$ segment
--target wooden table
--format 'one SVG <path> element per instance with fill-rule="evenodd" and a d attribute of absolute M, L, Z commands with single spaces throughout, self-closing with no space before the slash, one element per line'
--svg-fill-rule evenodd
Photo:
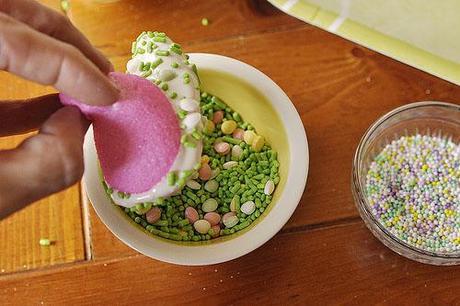
<path fill-rule="evenodd" d="M 72 0 L 70 17 L 89 39 L 113 61 L 117 70 L 122 71 L 130 55 L 130 43 L 142 30 L 165 30 L 189 52 L 210 52 L 234 57 L 251 64 L 267 74 L 285 90 L 294 103 L 306 128 L 310 146 L 310 170 L 307 187 L 297 210 L 281 232 L 262 247 L 248 255 L 224 264 L 204 267 L 181 267 L 156 261 L 139 254 L 125 246 L 108 231 L 91 208 L 82 210 L 82 196 L 78 185 L 33 205 L 0 223 L 0 305 L 103 304 L 242 304 L 253 305 L 261 303 L 278 304 L 460 304 L 460 267 L 435 267 L 412 262 L 393 253 L 373 237 L 363 224 L 354 205 L 350 188 L 351 160 L 359 140 L 369 125 L 380 116 L 394 108 L 413 101 L 438 100 L 460 103 L 460 88 L 285 15 L 264 1 L 222 0 L 164 1 L 142 0 L 108 1 Z M 19 98 L 52 91 L 0 72 L 0 98 Z M 23 137 L 0 139 L 1 149 L 15 146 Z M 38 242 L 42 236 L 55 241 L 50 247 L 41 247 Z M 200 24 L 203 17 L 210 19 L 210 25 L 206 27 Z M 58 7 L 57 0 L 46 0 L 47 5 Z"/>

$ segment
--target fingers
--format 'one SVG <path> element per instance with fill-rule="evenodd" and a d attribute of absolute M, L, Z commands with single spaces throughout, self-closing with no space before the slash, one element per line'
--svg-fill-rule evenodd
<path fill-rule="evenodd" d="M 95 48 L 91 44 L 79 30 L 75 28 L 69 20 L 64 15 L 33 0 L 0 0 L 0 11 L 26 24 L 40 32 L 72 45 L 77 48 L 101 70 L 105 74 L 113 70 L 113 65 Z"/>
<path fill-rule="evenodd" d="M 31 99 L 12 101 L 0 101 L 0 137 L 18 134 L 23 134 L 37 129 L 55 112 L 62 107 L 57 94 L 52 94 Z"/>
<path fill-rule="evenodd" d="M 76 99 L 91 105 L 108 105 L 116 101 L 118 95 L 118 91 L 105 75 L 98 69 L 76 48 L 68 44 L 56 40 L 44 34 L 38 32 L 0 12 L 0 69 L 5 70 L 35 82 L 47 85 L 52 85 L 60 91 Z"/>
<path fill-rule="evenodd" d="M 0 200 L 0 219 L 5 216 L 23 207 L 28 204 L 72 185 L 80 179 L 83 172 L 83 158 L 82 147 L 84 136 L 89 124 L 75 107 L 63 107 L 51 116 L 43 125 L 39 133 L 23 142 L 17 149 L 0 152 Z"/>

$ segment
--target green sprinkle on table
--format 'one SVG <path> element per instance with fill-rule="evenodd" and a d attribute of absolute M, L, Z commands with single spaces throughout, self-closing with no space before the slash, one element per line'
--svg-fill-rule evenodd
<path fill-rule="evenodd" d="M 209 24 L 209 20 L 206 18 L 202 18 L 201 23 L 203 26 L 208 26 Z"/>

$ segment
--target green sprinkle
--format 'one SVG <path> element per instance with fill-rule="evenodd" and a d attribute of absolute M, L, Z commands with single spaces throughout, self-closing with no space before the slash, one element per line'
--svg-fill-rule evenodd
<path fill-rule="evenodd" d="M 148 31 L 147 34 L 149 38 L 153 38 L 154 37 L 154 33 L 150 31 Z"/>
<path fill-rule="evenodd" d="M 189 84 L 190 83 L 190 79 L 188 78 L 184 78 L 183 82 L 185 83 L 183 84 Z"/>
<path fill-rule="evenodd" d="M 167 226 L 169 225 L 167 224 L 169 224 L 167 220 L 160 220 L 156 222 L 153 225 L 162 227 Z"/>
<path fill-rule="evenodd" d="M 144 70 L 144 62 L 140 62 L 139 66 L 139 70 L 142 71 Z"/>
<path fill-rule="evenodd" d="M 145 78 L 149 77 L 152 73 L 152 70 L 148 70 L 150 71 L 147 71 L 141 74 L 141 77 Z"/>
<path fill-rule="evenodd" d="M 178 48 L 171 46 L 170 49 L 170 51 L 180 55 L 182 54 L 182 50 Z"/>
<path fill-rule="evenodd" d="M 70 4 L 69 0 L 61 0 L 60 3 L 61 9 L 64 14 L 67 15 L 70 9 Z"/>
<path fill-rule="evenodd" d="M 163 32 L 157 32 L 155 33 L 157 37 L 166 37 L 166 34 Z"/>
<path fill-rule="evenodd" d="M 162 83 L 161 85 L 161 89 L 165 91 L 166 91 L 170 88 L 169 87 L 167 83 Z"/>
<path fill-rule="evenodd" d="M 169 186 L 171 186 L 175 185 L 177 177 L 177 176 L 175 172 L 172 171 L 167 174 L 167 182 Z"/>
<path fill-rule="evenodd" d="M 153 46 L 153 42 L 149 42 L 149 44 L 147 46 L 147 51 L 148 53 L 152 53 L 154 49 Z"/>
<path fill-rule="evenodd" d="M 179 227 L 184 227 L 189 224 L 190 224 L 190 223 L 188 219 L 184 219 L 178 222 L 178 224 Z"/>
<path fill-rule="evenodd" d="M 136 41 L 132 43 L 132 50 L 131 51 L 133 55 L 136 51 L 137 47 L 137 42 Z"/>
<path fill-rule="evenodd" d="M 39 240 L 39 244 L 42 246 L 50 246 L 51 242 L 49 239 L 43 238 Z"/>
<path fill-rule="evenodd" d="M 180 178 L 177 182 L 177 186 L 178 184 L 179 188 L 183 188 L 185 186 L 186 182 L 186 178 L 184 177 Z"/>
<path fill-rule="evenodd" d="M 222 140 L 231 144 L 238 145 L 242 142 L 240 139 L 238 139 L 228 136 L 224 136 L 223 135 Z"/>
<path fill-rule="evenodd" d="M 192 142 L 188 142 L 188 141 L 184 143 L 184 147 L 185 146 L 189 148 L 196 148 L 196 143 Z"/>
<path fill-rule="evenodd" d="M 181 119 L 185 118 L 185 117 L 187 114 L 187 112 L 183 110 L 179 110 L 178 113 L 179 118 Z"/>
<path fill-rule="evenodd" d="M 136 38 L 136 42 L 137 41 L 141 40 L 146 33 L 144 30 L 143 32 L 139 34 L 140 35 Z"/>
<path fill-rule="evenodd" d="M 155 37 L 154 36 L 153 41 L 157 42 L 166 43 L 166 38 L 164 37 L 157 37 L 159 36 Z"/>
<path fill-rule="evenodd" d="M 155 53 L 156 55 L 161 56 L 169 56 L 170 54 L 171 53 L 167 50 L 157 50 Z"/>
<path fill-rule="evenodd" d="M 209 20 L 206 18 L 202 18 L 201 20 L 201 24 L 204 26 L 208 26 L 209 24 Z"/>
<path fill-rule="evenodd" d="M 171 236 L 169 235 L 171 234 L 161 231 L 158 233 L 158 237 L 159 236 L 163 238 L 167 239 Z"/>
<path fill-rule="evenodd" d="M 138 48 L 136 52 L 139 54 L 144 54 L 145 52 L 145 50 L 141 48 Z"/>
<path fill-rule="evenodd" d="M 171 65 L 171 67 L 176 68 L 180 67 L 178 66 L 180 65 L 176 62 L 173 62 Z"/>
<path fill-rule="evenodd" d="M 202 138 L 202 136 L 200 132 L 196 131 L 195 130 L 192 134 L 192 137 L 196 139 L 197 140 L 203 139 Z"/>
<path fill-rule="evenodd" d="M 234 112 L 232 116 L 235 121 L 237 122 L 241 122 L 241 116 L 236 112 Z"/>
<path fill-rule="evenodd" d="M 151 66 L 151 63 L 146 63 L 145 65 L 144 63 L 143 71 L 146 71 L 150 70 Z"/>
<path fill-rule="evenodd" d="M 219 97 L 213 96 L 211 100 L 212 104 L 213 102 L 214 104 L 222 109 L 225 109 L 226 105 L 218 98 Z"/>
<path fill-rule="evenodd" d="M 163 60 L 160 58 L 157 59 L 151 63 L 151 68 L 154 69 L 160 65 L 162 62 L 163 64 Z"/>
<path fill-rule="evenodd" d="M 177 97 L 177 93 L 176 92 L 172 92 L 169 97 L 172 99 L 175 99 Z"/>
<path fill-rule="evenodd" d="M 192 170 L 185 170 L 181 172 L 181 176 L 187 178 L 192 175 L 194 171 Z"/>

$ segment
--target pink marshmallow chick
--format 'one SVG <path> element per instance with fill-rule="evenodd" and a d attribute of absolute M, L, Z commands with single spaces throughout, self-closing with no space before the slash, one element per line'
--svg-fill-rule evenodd
<path fill-rule="evenodd" d="M 105 179 L 110 186 L 122 192 L 135 193 L 146 192 L 158 183 L 169 171 L 178 154 L 180 147 L 181 130 L 177 116 L 171 104 L 161 90 L 149 81 L 134 75 L 119 73 L 109 73 L 110 77 L 120 90 L 119 100 L 111 106 L 92 106 L 84 104 L 60 93 L 60 100 L 65 105 L 72 105 L 78 107 L 82 112 L 93 124 L 95 143 L 99 159 Z"/>

